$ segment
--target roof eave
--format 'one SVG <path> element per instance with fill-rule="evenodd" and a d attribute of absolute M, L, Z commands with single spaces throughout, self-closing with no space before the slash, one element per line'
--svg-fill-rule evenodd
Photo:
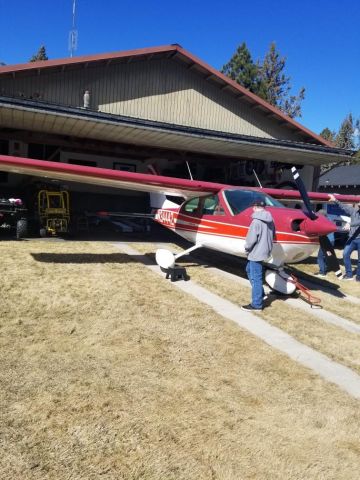
<path fill-rule="evenodd" d="M 32 100 L 0 98 L 0 108 L 11 111 L 12 129 L 17 127 L 15 111 L 21 112 L 20 120 L 22 128 L 37 131 L 43 130 L 47 118 L 53 118 L 49 123 L 52 130 L 44 130 L 48 133 L 77 135 L 72 124 L 66 131 L 64 121 L 60 122 L 58 131 L 56 118 L 66 118 L 80 121 L 80 131 L 86 123 L 90 127 L 86 127 L 88 138 L 105 138 L 105 128 L 109 130 L 108 141 L 119 141 L 120 135 L 126 142 L 126 132 L 133 131 L 139 143 L 150 146 L 160 146 L 173 149 L 182 149 L 187 148 L 191 151 L 231 157 L 254 158 L 266 160 L 277 160 L 283 163 L 289 162 L 289 154 L 295 163 L 305 163 L 312 158 L 313 165 L 346 160 L 353 153 L 346 150 L 307 143 L 302 143 L 268 138 L 254 137 L 217 131 L 207 130 L 186 126 L 170 124 L 132 117 L 127 117 L 73 107 L 66 107 Z M 143 139 L 145 130 L 152 139 L 144 143 Z M 116 132 L 109 132 L 116 127 Z"/>

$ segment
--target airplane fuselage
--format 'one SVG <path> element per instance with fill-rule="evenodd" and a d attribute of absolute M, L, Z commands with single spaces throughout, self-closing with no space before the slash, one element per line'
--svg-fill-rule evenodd
<path fill-rule="evenodd" d="M 252 219 L 253 210 L 251 203 L 253 192 L 241 190 L 233 190 L 225 189 L 217 195 L 213 195 L 191 199 L 178 207 L 161 208 L 156 210 L 155 221 L 189 241 L 207 248 L 224 252 L 241 257 L 246 257 L 245 246 L 245 241 Z M 264 199 L 270 204 L 266 208 L 272 215 L 275 226 L 275 234 L 273 252 L 268 262 L 278 266 L 287 263 L 295 263 L 300 262 L 312 255 L 319 247 L 319 235 L 312 233 L 315 224 L 315 230 L 326 234 L 335 229 L 334 225 L 323 217 L 314 221 L 310 220 L 302 210 L 286 208 L 281 204 L 263 193 Z"/>
<path fill-rule="evenodd" d="M 155 216 L 155 220 L 160 224 L 189 241 L 195 244 L 200 244 L 204 247 L 241 257 L 246 257 L 245 246 L 245 240 L 250 224 L 247 217 L 243 216 L 239 219 L 234 220 L 199 218 L 193 216 L 181 214 L 178 210 L 163 209 L 159 209 Z M 272 257 L 269 262 L 278 265 L 285 263 L 293 263 L 300 262 L 312 255 L 318 249 L 319 245 L 318 237 L 311 238 L 301 233 L 287 232 L 276 228 L 276 221 L 275 223 L 276 234 L 275 236 Z"/>

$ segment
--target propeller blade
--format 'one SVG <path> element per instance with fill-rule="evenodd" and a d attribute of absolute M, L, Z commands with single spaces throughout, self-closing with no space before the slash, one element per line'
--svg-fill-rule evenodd
<path fill-rule="evenodd" d="M 334 271 L 336 276 L 338 279 L 342 279 L 343 276 L 340 265 L 338 260 L 333 246 L 327 236 L 320 236 L 319 238 L 320 246 L 325 253 L 325 254 L 327 258 L 327 263 L 330 270 Z"/>
<path fill-rule="evenodd" d="M 299 191 L 305 206 L 308 214 L 311 220 L 315 220 L 317 217 L 315 213 L 312 208 L 311 204 L 307 191 L 303 182 L 296 168 L 297 167 L 292 167 L 291 170 L 294 180 Z"/>

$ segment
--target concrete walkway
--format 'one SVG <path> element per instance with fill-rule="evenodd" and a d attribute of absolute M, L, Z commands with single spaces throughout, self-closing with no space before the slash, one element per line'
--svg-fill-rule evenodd
<path fill-rule="evenodd" d="M 172 283 L 173 286 L 191 295 L 201 302 L 210 306 L 218 313 L 222 316 L 233 321 L 271 346 L 284 353 L 297 362 L 309 368 L 321 376 L 328 381 L 333 383 L 354 397 L 360 399 L 360 376 L 350 369 L 333 361 L 324 355 L 299 342 L 289 335 L 278 328 L 270 325 L 266 322 L 252 313 L 241 310 L 239 306 L 230 302 L 189 280 L 188 282 L 180 281 Z M 164 278 L 164 274 L 147 256 L 143 255 L 125 243 L 119 242 L 113 244 L 122 251 L 130 256 L 135 257 L 137 261 L 140 261 L 149 269 Z"/>

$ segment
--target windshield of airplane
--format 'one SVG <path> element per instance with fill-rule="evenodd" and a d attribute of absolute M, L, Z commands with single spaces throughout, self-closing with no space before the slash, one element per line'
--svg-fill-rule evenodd
<path fill-rule="evenodd" d="M 264 201 L 266 206 L 277 207 L 285 208 L 282 203 L 267 195 L 258 191 L 238 190 L 225 190 L 224 194 L 231 211 L 232 211 L 233 215 L 236 215 L 253 205 L 254 201 Z"/>

